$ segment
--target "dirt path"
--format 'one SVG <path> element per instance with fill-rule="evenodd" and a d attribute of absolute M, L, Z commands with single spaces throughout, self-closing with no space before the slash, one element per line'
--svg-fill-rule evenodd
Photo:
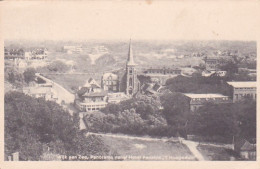
<path fill-rule="evenodd" d="M 85 135 L 87 136 L 89 135 L 104 136 L 116 138 L 132 139 L 147 141 L 162 141 L 166 142 L 167 141 L 171 141 L 172 139 L 164 138 L 157 138 L 143 137 L 124 135 L 114 134 L 106 133 L 102 134 L 104 133 L 95 133 L 89 132 Z M 173 139 L 175 140 L 177 141 L 179 139 L 175 138 Z"/>
<path fill-rule="evenodd" d="M 198 150 L 197 148 L 198 144 L 199 143 L 191 141 L 185 140 L 183 140 L 182 143 L 186 145 L 190 150 L 195 157 L 196 157 L 198 161 L 205 161 L 204 157 L 203 156 Z"/>

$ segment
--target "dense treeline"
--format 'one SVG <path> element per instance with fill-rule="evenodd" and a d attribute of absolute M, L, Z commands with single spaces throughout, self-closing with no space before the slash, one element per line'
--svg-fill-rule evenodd
<path fill-rule="evenodd" d="M 125 101 L 124 101 L 119 104 L 110 104 L 100 112 L 95 112 L 84 117 L 84 119 L 88 127 L 88 130 L 96 132 L 105 132 L 120 133 L 138 135 L 144 135 L 163 136 L 165 135 L 172 136 L 174 132 L 167 127 L 167 123 L 164 115 L 159 108 L 160 106 L 159 98 L 153 97 L 155 98 L 150 98 L 146 96 L 141 97 L 143 98 L 135 98 Z"/>
<path fill-rule="evenodd" d="M 198 74 L 193 74 L 193 76 L 191 77 L 178 76 L 174 78 L 169 79 L 166 81 L 166 85 L 168 89 L 169 89 L 173 92 L 190 93 L 220 93 L 222 94 L 231 96 L 232 94 L 232 87 L 226 83 L 224 79 L 222 77 L 214 76 L 208 77 L 204 77 Z"/>
<path fill-rule="evenodd" d="M 256 102 L 252 100 L 244 100 L 238 103 L 222 104 L 216 104 L 208 103 L 201 107 L 193 114 L 191 114 L 190 119 L 188 124 L 189 132 L 190 133 L 204 137 L 204 139 L 211 141 L 215 139 L 216 140 L 231 143 L 234 136 L 236 139 L 237 137 L 249 140 L 253 140 L 256 139 Z"/>
<path fill-rule="evenodd" d="M 256 138 L 256 102 L 252 100 L 244 100 L 238 103 L 220 104 L 207 103 L 201 107 L 195 112 L 190 112 L 188 98 L 180 93 L 174 92 L 172 93 L 166 93 L 160 97 L 160 101 L 154 98 L 146 101 L 142 100 L 144 98 L 150 98 L 144 95 L 142 99 L 136 98 L 122 102 L 119 104 L 110 104 L 100 112 L 96 112 L 86 115 L 84 119 L 88 127 L 88 130 L 94 132 L 107 132 L 139 135 L 162 136 L 179 136 L 186 137 L 188 134 L 200 136 L 202 141 L 209 141 L 231 143 L 234 136 L 251 140 Z M 159 109 L 160 106 L 164 109 Z"/>
<path fill-rule="evenodd" d="M 30 97 L 18 92 L 10 92 L 5 95 L 5 156 L 12 155 L 10 153 L 19 152 L 21 160 L 44 160 L 44 154 L 69 155 L 104 155 L 108 153 L 108 149 L 99 138 L 93 136 L 89 137 L 85 137 L 78 127 L 78 118 L 71 116 L 68 112 L 64 111 L 62 107 L 55 103 L 41 99 L 37 99 Z"/>

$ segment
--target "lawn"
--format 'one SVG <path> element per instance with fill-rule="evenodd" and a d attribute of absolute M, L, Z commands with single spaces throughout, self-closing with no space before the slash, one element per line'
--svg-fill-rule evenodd
<path fill-rule="evenodd" d="M 79 86 L 83 86 L 88 79 L 92 77 L 93 78 L 100 84 L 101 78 L 101 74 L 98 76 L 97 74 L 93 75 L 87 74 L 47 74 L 49 75 L 42 74 L 46 77 L 50 79 L 59 84 L 69 91 L 73 93 L 76 88 L 77 90 Z"/>
<path fill-rule="evenodd" d="M 218 147 L 210 145 L 199 145 L 197 148 L 202 154 L 206 160 L 213 161 L 231 161 L 229 160 L 234 159 L 235 154 L 234 153 L 231 149 L 229 149 L 222 147 Z"/>
<path fill-rule="evenodd" d="M 105 144 L 109 146 L 111 153 L 122 158 L 124 158 L 124 160 L 148 160 L 153 161 L 162 160 L 166 161 L 187 160 L 195 160 L 195 157 L 194 157 L 186 146 L 180 143 L 169 142 L 159 141 L 150 141 L 134 139 L 120 138 L 115 138 L 106 136 L 102 136 L 102 138 Z"/>

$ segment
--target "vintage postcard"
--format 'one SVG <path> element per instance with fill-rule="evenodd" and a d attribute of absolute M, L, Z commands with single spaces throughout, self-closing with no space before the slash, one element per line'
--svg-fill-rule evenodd
<path fill-rule="evenodd" d="M 178 168 L 259 168 L 258 164 L 257 113 L 258 60 L 257 55 L 259 34 L 259 1 L 151 1 L 112 1 L 35 1 L 0 1 L 1 17 L 1 74 L 1 157 L 0 168 L 43 168 L 57 166 L 68 168 L 77 167 L 98 168 L 104 167 L 121 168 L 169 168 L 174 166 Z"/>

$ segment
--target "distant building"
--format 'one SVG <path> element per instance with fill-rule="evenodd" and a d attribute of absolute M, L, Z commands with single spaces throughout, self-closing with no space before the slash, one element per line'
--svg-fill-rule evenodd
<path fill-rule="evenodd" d="M 24 50 L 20 48 L 21 49 L 11 49 L 9 50 L 5 48 L 5 52 L 4 50 L 5 55 L 5 59 L 17 59 L 15 58 L 20 59 L 24 59 L 24 54 L 25 54 Z"/>
<path fill-rule="evenodd" d="M 167 68 L 163 67 L 164 68 L 150 68 L 144 71 L 145 74 L 157 74 L 166 75 L 170 75 L 172 74 L 177 75 L 181 74 L 181 69 L 175 68 L 176 69 L 171 68 Z"/>
<path fill-rule="evenodd" d="M 163 87 L 157 83 L 146 83 L 142 85 L 141 88 L 141 93 L 147 95 L 152 95 L 160 93 L 160 89 L 164 88 Z"/>
<path fill-rule="evenodd" d="M 113 73 L 107 73 L 103 74 L 103 75 L 101 79 L 101 85 L 104 90 L 110 92 L 118 92 L 119 90 L 119 82 L 118 75 L 117 75 Z"/>
<path fill-rule="evenodd" d="M 77 108 L 84 112 L 87 112 L 99 110 L 107 105 L 107 92 L 102 89 L 96 82 L 93 78 L 89 79 L 87 83 L 77 92 L 77 96 L 75 102 Z"/>
<path fill-rule="evenodd" d="M 69 54 L 73 54 L 74 53 L 78 54 L 82 52 L 83 50 L 81 45 L 79 46 L 64 46 L 63 49 Z"/>
<path fill-rule="evenodd" d="M 130 98 L 123 92 L 119 92 L 115 93 L 108 93 L 108 103 L 111 103 L 116 104 L 121 102 L 122 101 L 127 100 Z"/>
<path fill-rule="evenodd" d="M 248 141 L 244 139 L 242 140 L 236 141 L 234 145 L 234 152 L 235 150 L 238 154 L 239 152 L 240 157 L 246 160 L 256 160 L 256 144 L 253 144 Z"/>
<path fill-rule="evenodd" d="M 206 70 L 211 71 L 216 71 L 217 69 L 219 58 L 217 57 L 206 57 L 204 58 Z"/>
<path fill-rule="evenodd" d="M 26 61 L 22 59 L 15 58 L 14 61 L 14 66 L 20 69 L 23 69 L 27 67 L 28 65 Z"/>
<path fill-rule="evenodd" d="M 202 76 L 207 77 L 214 75 L 221 77 L 227 76 L 226 75 L 227 72 L 225 71 L 209 71 L 205 70 L 202 72 Z"/>
<path fill-rule="evenodd" d="M 256 100 L 257 95 L 257 91 L 256 86 L 257 88 L 257 83 L 254 81 L 247 81 L 243 82 L 226 82 L 233 87 L 233 102 L 236 102 L 241 100 L 245 98 L 250 98 L 254 100 Z"/>
<path fill-rule="evenodd" d="M 211 102 L 216 104 L 231 103 L 232 101 L 229 96 L 225 96 L 221 94 L 208 94 L 210 93 L 204 94 L 200 94 L 188 93 L 184 93 L 184 95 L 188 97 L 190 99 L 189 102 L 190 109 L 191 111 L 195 111 L 204 104 L 208 102 Z"/>
<path fill-rule="evenodd" d="M 31 60 L 32 59 L 36 59 L 41 60 L 47 58 L 47 49 L 45 48 L 37 48 L 31 51 L 31 56 L 29 56 Z"/>
<path fill-rule="evenodd" d="M 58 99 L 57 92 L 51 87 L 47 87 L 38 86 L 34 87 L 27 87 L 23 89 L 23 92 L 27 95 L 37 98 L 43 98 L 48 101 L 55 101 L 55 103 Z"/>

